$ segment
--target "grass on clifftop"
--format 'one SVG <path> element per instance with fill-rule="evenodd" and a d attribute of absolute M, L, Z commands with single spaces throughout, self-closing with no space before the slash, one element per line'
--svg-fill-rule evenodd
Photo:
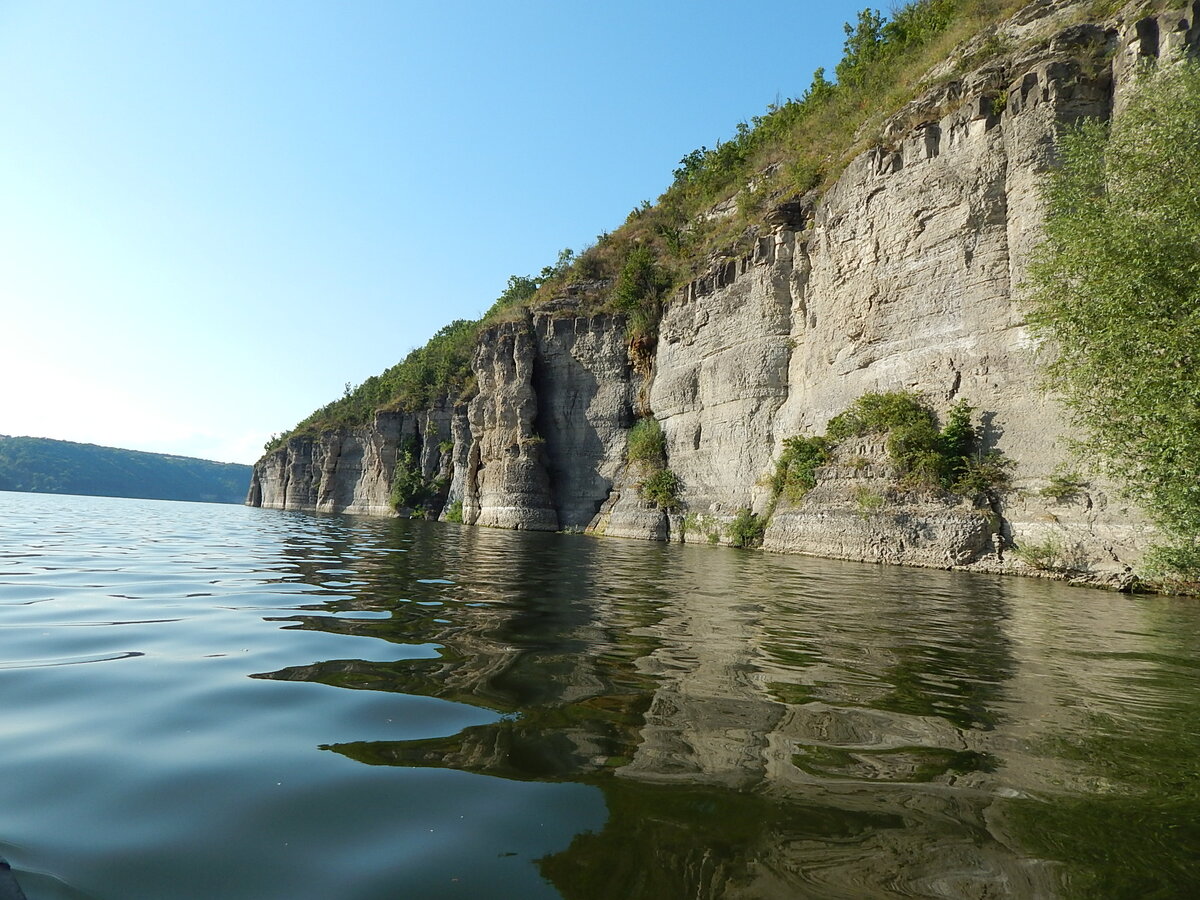
<path fill-rule="evenodd" d="M 524 304 L 533 298 L 539 287 L 549 279 L 559 277 L 575 259 L 571 250 L 563 250 L 554 266 L 546 266 L 538 276 L 511 276 L 505 289 L 481 320 L 456 320 L 438 331 L 425 345 L 410 352 L 403 360 L 377 376 L 371 376 L 358 386 L 346 384 L 343 396 L 316 410 L 287 433 L 273 436 L 263 449 L 268 452 L 281 448 L 290 438 L 315 436 L 325 430 L 365 425 L 371 422 L 376 412 L 383 410 L 415 411 L 427 408 L 443 398 L 456 402 L 468 398 L 475 388 L 471 364 L 480 328 L 487 324 L 503 321 L 515 311 L 524 316 Z"/>
<path fill-rule="evenodd" d="M 314 412 L 289 433 L 273 438 L 266 449 L 276 449 L 289 437 L 315 434 L 325 429 L 367 424 L 379 408 L 418 410 L 442 396 L 456 397 L 471 391 L 470 360 L 479 328 L 496 322 L 522 319 L 529 309 L 560 297 L 575 285 L 582 312 L 612 311 L 630 316 L 631 357 L 644 363 L 653 356 L 662 305 L 673 289 L 704 270 L 713 252 L 740 252 L 739 243 L 754 233 L 767 211 L 779 203 L 830 186 L 855 154 L 883 142 L 881 124 L 929 85 L 922 81 L 931 68 L 952 56 L 956 47 L 1025 6 L 1028 0 L 916 0 L 898 7 L 888 17 L 869 7 L 845 26 L 844 53 L 831 78 L 819 68 L 805 91 L 737 124 L 732 138 L 694 150 L 679 162 L 670 185 L 654 204 L 646 200 L 634 207 L 624 223 L 578 254 L 566 249 L 537 275 L 512 275 L 504 292 L 479 322 L 456 320 L 395 366 L 355 387 L 348 385 L 343 396 Z M 1007 48 L 994 39 L 959 61 L 957 71 L 966 72 Z M 1094 0 L 1094 16 L 1111 14 L 1112 0 Z M 728 215 L 710 214 L 716 205 L 735 203 Z"/>
<path fill-rule="evenodd" d="M 534 301 L 546 299 L 572 281 L 616 278 L 636 248 L 648 248 L 660 266 L 682 283 L 700 271 L 710 252 L 733 247 L 772 205 L 830 185 L 854 155 L 882 141 L 879 126 L 923 89 L 922 77 L 936 64 L 948 58 L 956 46 L 1026 5 L 1027 0 L 920 0 L 900 6 L 889 18 L 870 8 L 862 10 L 854 23 L 847 23 L 843 56 L 830 79 L 823 68 L 816 71 L 807 90 L 737 124 L 733 138 L 694 150 L 680 161 L 670 186 L 653 205 L 648 200 L 633 208 L 624 224 L 613 232 L 600 235 L 593 246 L 584 250 L 564 277 L 547 282 Z M 726 216 L 709 216 L 710 209 L 737 196 L 736 212 Z M 986 46 L 983 56 L 962 61 L 965 69 L 1004 48 L 996 44 Z"/>
<path fill-rule="evenodd" d="M 287 434 L 274 436 L 263 448 L 269 452 L 281 446 L 290 438 L 316 435 L 325 430 L 370 424 L 376 412 L 383 409 L 416 410 L 426 408 L 442 397 L 454 397 L 469 389 L 473 379 L 470 366 L 478 331 L 478 321 L 457 320 L 439 330 L 424 346 L 412 351 L 399 363 L 377 376 L 372 376 L 356 387 L 346 384 L 343 396 L 313 412 Z"/>

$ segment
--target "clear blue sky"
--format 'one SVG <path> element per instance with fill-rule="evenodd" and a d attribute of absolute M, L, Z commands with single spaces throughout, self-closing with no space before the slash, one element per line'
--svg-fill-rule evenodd
<path fill-rule="evenodd" d="M 682 155 L 730 136 L 737 123 L 806 88 L 817 65 L 832 69 L 859 2 L 751 4 L 689 0 L 575 2 L 256 2 L 252 0 L 0 0 L 0 336 L 0 431 L 242 462 L 256 459 L 265 441 L 355 384 L 393 364 L 449 320 L 482 314 L 512 275 L 536 272 L 564 247 L 579 249 L 622 222 L 632 206 L 660 195 Z"/>

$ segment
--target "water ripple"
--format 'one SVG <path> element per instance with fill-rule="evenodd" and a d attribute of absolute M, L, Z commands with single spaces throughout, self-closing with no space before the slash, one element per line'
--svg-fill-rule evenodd
<path fill-rule="evenodd" d="M 82 656 L 65 658 L 26 660 L 12 660 L 0 661 L 0 669 L 29 669 L 68 666 L 91 663 L 121 660 L 145 656 L 144 652 L 132 651 L 128 651 L 114 654 Z"/>
<path fill-rule="evenodd" d="M 1172 896 L 1200 879 L 1186 824 L 1200 818 L 1199 611 L 1186 603 L 1073 591 L 1059 585 L 688 547 L 195 505 L 0 494 L 0 620 L 5 716 L 0 719 L 0 833 L 21 873 L 45 872 L 45 900 L 93 896 L 208 898 L 451 896 L 607 898 L 752 897 Z M 140 664 L 77 670 L 76 665 L 141 657 Z"/>

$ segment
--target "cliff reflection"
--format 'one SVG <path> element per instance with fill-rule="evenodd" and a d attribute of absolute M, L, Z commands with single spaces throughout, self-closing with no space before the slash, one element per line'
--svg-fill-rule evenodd
<path fill-rule="evenodd" d="M 500 720 L 449 736 L 416 740 L 330 743 L 325 748 L 370 765 L 447 768 L 512 779 L 585 782 L 603 790 L 610 817 L 602 833 L 578 835 L 567 850 L 539 861 L 543 872 L 567 898 L 690 897 L 1059 896 L 1065 885 L 1053 847 L 1037 841 L 1036 824 L 1007 813 L 1046 789 L 1058 760 L 1045 743 L 1076 724 L 1063 699 L 1094 694 L 1106 684 L 1047 664 L 1036 617 L 1048 615 L 1039 595 L 1054 586 L 720 551 L 396 522 L 364 525 L 350 538 L 295 548 L 305 578 L 340 594 L 287 620 L 287 626 L 369 636 L 401 645 L 434 645 L 436 657 L 379 663 L 333 659 L 258 676 L 435 697 L 502 712 Z M 1102 647 L 1109 622 L 1097 621 L 1065 636 L 1065 642 Z"/>
<path fill-rule="evenodd" d="M 344 744 L 330 747 L 366 763 L 401 765 L 437 765 L 525 779 L 564 778 L 620 764 L 634 746 L 653 679 L 636 671 L 635 661 L 646 652 L 646 639 L 633 633 L 657 620 L 654 553 L 621 593 L 639 598 L 636 606 L 623 603 L 620 596 L 607 596 L 601 569 L 605 547 L 592 540 L 567 541 L 570 552 L 564 552 L 561 535 L 516 535 L 471 529 L 455 532 L 461 540 L 451 543 L 417 523 L 392 523 L 410 552 L 398 554 L 360 554 L 356 560 L 339 559 L 363 582 L 352 595 L 320 605 L 312 614 L 286 617 L 293 627 L 372 636 L 398 644 L 434 644 L 438 658 L 379 663 L 360 660 L 332 660 L 265 673 L 260 678 L 313 681 L 340 687 L 401 692 L 466 703 L 508 715 L 495 724 L 466 730 L 453 738 L 397 743 Z M 387 619 L 354 619 L 356 610 L 390 610 Z"/>

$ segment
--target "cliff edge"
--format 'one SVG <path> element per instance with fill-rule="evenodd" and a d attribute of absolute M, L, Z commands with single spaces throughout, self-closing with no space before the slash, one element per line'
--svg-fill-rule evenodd
<path fill-rule="evenodd" d="M 739 543 L 731 525 L 753 513 L 766 549 L 876 562 L 1057 575 L 1122 586 L 1155 535 L 1151 525 L 1104 481 L 1075 479 L 1062 491 L 1063 473 L 1077 467 L 1068 454 L 1070 430 L 1061 407 L 1038 389 L 1041 348 L 1026 326 L 1019 291 L 1044 217 L 1039 181 L 1054 161 L 1058 130 L 1080 118 L 1116 116 L 1137 62 L 1196 47 L 1196 8 L 1081 22 L 1086 4 L 1040 0 L 981 37 L 927 76 L 922 94 L 885 122 L 876 142 L 852 159 L 824 194 L 782 201 L 750 230 L 740 252 L 709 255 L 700 273 L 666 299 L 651 348 L 627 313 L 594 310 L 568 296 L 482 328 L 473 349 L 473 388 L 416 412 L 380 411 L 371 424 L 291 438 L 256 464 L 246 503 L 269 508 L 382 515 L 418 513 L 496 527 L 580 531 L 641 539 Z M 1004 489 L 973 497 L 902 489 L 879 436 L 844 442 L 816 473 L 816 486 L 800 499 L 780 498 L 769 478 L 790 437 L 822 434 L 829 421 L 865 394 L 896 391 L 919 393 L 942 419 L 961 400 L 979 410 L 981 452 L 1002 453 L 1012 466 Z M 646 496 L 646 471 L 627 453 L 630 428 L 650 416 L 662 431 L 662 469 L 675 479 L 669 503 Z M 395 493 L 399 476 L 425 485 L 418 504 Z M 728 202 L 708 215 L 735 215 Z"/>

